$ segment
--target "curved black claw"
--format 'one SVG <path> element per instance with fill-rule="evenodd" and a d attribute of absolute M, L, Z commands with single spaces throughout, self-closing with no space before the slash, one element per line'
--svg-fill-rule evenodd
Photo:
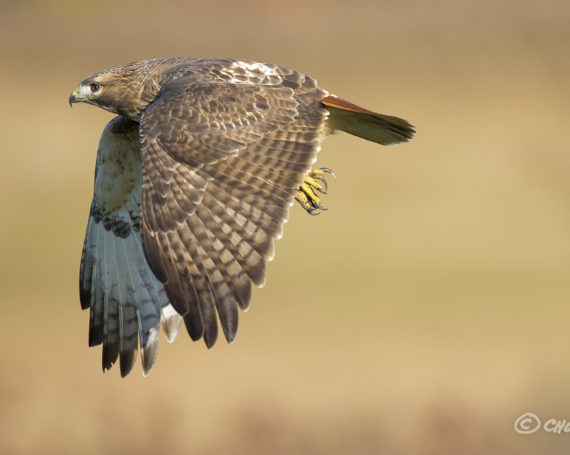
<path fill-rule="evenodd" d="M 306 196 L 303 192 L 302 195 L 295 198 L 296 200 L 304 210 L 308 213 L 312 215 L 314 215 L 317 208 L 313 206 L 311 202 Z"/>
<path fill-rule="evenodd" d="M 297 200 L 305 211 L 311 215 L 317 215 L 321 213 L 321 211 L 325 211 L 329 209 L 323 206 L 318 202 L 312 200 L 302 201 L 297 198 Z"/>
<path fill-rule="evenodd" d="M 328 184 L 325 178 L 324 177 L 320 177 L 315 180 L 319 180 L 323 185 L 324 187 L 318 188 L 315 189 L 320 192 L 322 194 L 327 194 L 328 186 Z"/>
<path fill-rule="evenodd" d="M 333 171 L 329 168 L 321 167 L 320 170 L 331 175 L 336 182 L 336 177 L 337 179 L 335 172 Z"/>
<path fill-rule="evenodd" d="M 323 206 L 318 202 L 313 202 L 314 206 L 317 209 L 325 211 L 329 209 Z"/>

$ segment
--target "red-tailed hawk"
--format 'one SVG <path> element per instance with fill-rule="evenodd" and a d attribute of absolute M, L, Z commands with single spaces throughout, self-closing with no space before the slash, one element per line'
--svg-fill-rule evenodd
<path fill-rule="evenodd" d="M 324 169 L 310 170 L 325 135 L 340 130 L 385 145 L 407 141 L 414 135 L 414 128 L 403 119 L 375 113 L 341 99 L 317 87 L 314 78 L 278 66 L 228 58 L 160 58 L 118 66 L 86 77 L 68 99 L 70 103 L 85 102 L 118 114 L 103 130 L 97 155 L 94 192 L 81 261 L 80 276 L 80 297 L 82 309 L 90 308 L 89 346 L 103 344 L 103 371 L 109 369 L 119 357 L 121 376 L 127 375 L 134 365 L 137 348 L 141 346 L 143 374 L 149 373 L 156 359 L 161 321 L 167 340 L 174 341 L 182 319 L 192 340 L 203 338 L 209 348 L 215 343 L 218 333 L 218 318 L 227 342 L 234 340 L 238 325 L 238 307 L 246 311 L 250 304 L 251 283 L 261 287 L 265 279 L 265 263 L 274 257 L 274 239 L 279 238 L 295 198 L 311 214 L 322 208 L 316 190 L 325 191 Z"/>

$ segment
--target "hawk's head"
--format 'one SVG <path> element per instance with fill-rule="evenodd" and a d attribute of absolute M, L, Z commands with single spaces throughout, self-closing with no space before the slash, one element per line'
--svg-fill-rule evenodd
<path fill-rule="evenodd" d="M 99 72 L 85 78 L 69 97 L 70 107 L 74 103 L 82 102 L 94 105 L 114 113 L 125 116 L 138 121 L 142 112 L 152 99 L 149 99 L 149 88 L 154 88 L 154 83 L 148 88 L 147 79 L 142 62 L 128 64 Z"/>

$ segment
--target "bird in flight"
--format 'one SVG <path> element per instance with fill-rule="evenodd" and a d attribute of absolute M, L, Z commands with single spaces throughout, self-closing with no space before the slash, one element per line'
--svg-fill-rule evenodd
<path fill-rule="evenodd" d="M 156 362 L 160 325 L 170 343 L 176 338 L 182 319 L 192 341 L 202 338 L 209 349 L 218 337 L 218 320 L 228 343 L 234 340 L 238 325 L 238 309 L 247 310 L 251 299 L 251 283 L 261 287 L 265 281 L 265 263 L 274 257 L 274 240 L 280 237 L 291 206 L 297 201 L 308 213 L 316 214 L 323 209 L 320 194 L 325 193 L 327 168 L 312 168 L 323 137 L 338 130 L 384 145 L 406 142 L 414 136 L 414 126 L 401 118 L 375 113 L 335 96 L 318 87 L 311 77 L 279 66 L 229 58 L 172 58 L 144 60 L 108 69 L 86 77 L 69 97 L 69 104 L 84 102 L 117 114 L 103 130 L 98 148 L 93 196 L 80 265 L 80 301 L 83 309 L 90 309 L 89 346 L 102 345 L 102 367 L 105 372 L 119 359 L 121 377 L 132 370 L 140 345 L 143 373 L 146 377 Z"/>

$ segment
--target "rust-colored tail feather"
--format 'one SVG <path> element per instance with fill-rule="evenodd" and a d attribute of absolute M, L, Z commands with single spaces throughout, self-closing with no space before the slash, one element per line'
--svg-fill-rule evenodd
<path fill-rule="evenodd" d="M 406 120 L 396 117 L 376 113 L 361 107 L 335 96 L 325 96 L 322 101 L 325 106 L 330 112 L 330 116 L 327 123 L 331 130 L 341 130 L 350 134 L 384 145 L 388 145 L 402 142 L 406 142 L 414 136 L 415 130 L 413 126 Z"/>

